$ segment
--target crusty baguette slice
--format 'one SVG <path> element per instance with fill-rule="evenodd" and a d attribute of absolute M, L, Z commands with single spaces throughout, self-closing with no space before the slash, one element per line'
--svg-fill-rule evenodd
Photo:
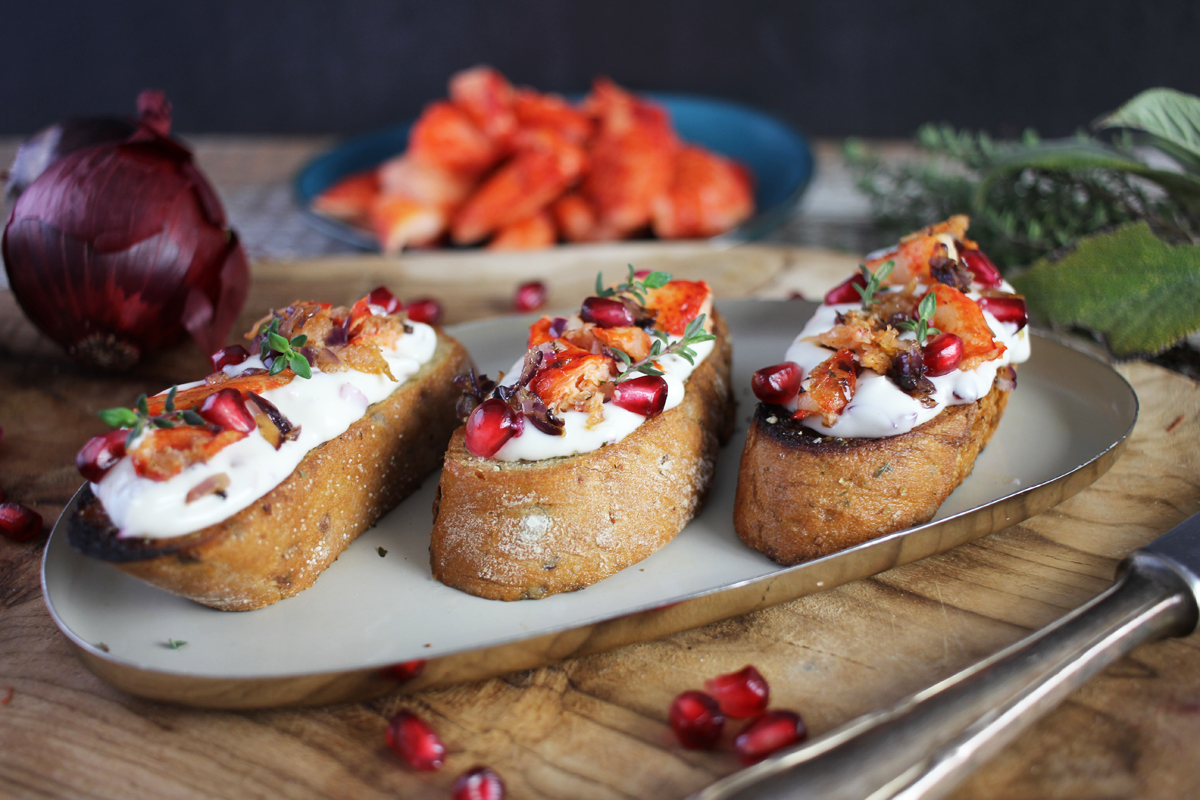
<path fill-rule="evenodd" d="M 905 434 L 881 438 L 835 438 L 822 435 L 794 421 L 780 407 L 758 404 L 741 460 L 734 510 L 734 528 L 743 541 L 781 564 L 789 565 L 815 559 L 886 534 L 928 522 L 952 491 L 970 474 L 977 456 L 991 438 L 1010 396 L 999 377 L 991 391 L 976 403 L 948 407 L 932 419 Z"/>
<path fill-rule="evenodd" d="M 67 526 L 68 543 L 82 552 L 114 563 L 119 569 L 163 589 L 221 610 L 248 610 L 263 607 L 307 589 L 355 538 L 411 493 L 439 466 L 447 442 L 458 423 L 455 405 L 461 393 L 452 380 L 470 369 L 470 358 L 460 343 L 440 332 L 434 356 L 389 397 L 373 405 L 344 434 L 310 451 L 291 475 L 254 504 L 225 521 L 185 536 L 151 540 L 119 538 L 98 500 L 88 491 Z"/>
<path fill-rule="evenodd" d="M 589 453 L 534 462 L 503 462 L 474 456 L 465 448 L 463 428 L 455 432 L 448 449 L 434 510 L 434 525 L 431 538 L 431 563 L 434 577 L 448 585 L 482 598 L 508 600 L 533 599 L 586 587 L 649 556 L 670 541 L 694 515 L 710 485 L 717 451 L 732 433 L 734 404 L 729 375 L 731 353 L 727 327 L 718 313 L 713 313 L 714 350 L 688 378 L 683 403 L 640 426 L 622 441 Z"/>

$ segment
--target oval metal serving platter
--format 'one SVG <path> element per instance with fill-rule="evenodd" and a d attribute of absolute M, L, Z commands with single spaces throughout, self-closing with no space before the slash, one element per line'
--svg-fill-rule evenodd
<path fill-rule="evenodd" d="M 483 600 L 443 586 L 431 577 L 427 549 L 436 476 L 352 545 L 311 589 L 262 610 L 239 613 L 215 611 L 158 590 L 67 548 L 63 528 L 73 503 L 63 512 L 48 543 L 43 564 L 43 589 L 52 615 L 89 669 L 119 688 L 136 695 L 197 706 L 244 708 L 336 702 L 473 680 L 641 641 L 771 606 L 940 552 L 1038 514 L 1088 486 L 1115 462 L 1136 419 L 1138 402 L 1132 389 L 1110 366 L 1054 341 L 1035 336 L 1032 360 L 1019 369 L 1019 385 L 997 432 L 967 480 L 949 498 L 933 521 L 800 566 L 783 568 L 741 544 L 731 523 L 738 464 L 750 408 L 749 377 L 755 368 L 778 361 L 814 306 L 799 302 L 731 301 L 718 304 L 734 335 L 734 375 L 739 404 L 739 429 L 720 457 L 711 498 L 702 512 L 672 543 L 651 557 L 583 591 L 516 603 Z M 523 347 L 530 318 L 507 317 L 453 328 L 484 371 L 504 370 Z M 188 643 L 172 649 L 168 640 Z"/>
<path fill-rule="evenodd" d="M 719 99 L 678 94 L 645 93 L 668 109 L 680 138 L 741 161 L 754 175 L 756 215 L 734 230 L 716 238 L 723 240 L 742 241 L 762 238 L 781 224 L 794 208 L 813 175 L 813 157 L 807 140 L 780 120 L 754 108 Z M 310 224 L 332 237 L 365 250 L 378 251 L 378 242 L 370 232 L 310 210 L 312 202 L 322 191 L 348 175 L 369 169 L 406 150 L 412 120 L 349 139 L 307 163 L 294 178 L 295 199 Z"/>

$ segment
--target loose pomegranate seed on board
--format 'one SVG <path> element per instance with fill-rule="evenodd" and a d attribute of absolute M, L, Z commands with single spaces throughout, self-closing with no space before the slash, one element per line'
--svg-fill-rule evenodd
<path fill-rule="evenodd" d="M 538 310 L 545 305 L 547 297 L 547 289 L 544 283 L 537 281 L 531 281 L 518 286 L 513 303 L 515 310 L 523 313 Z"/>
<path fill-rule="evenodd" d="M 862 299 L 855 286 L 866 288 L 866 280 L 860 271 L 825 294 L 824 303 L 830 305 L 852 303 L 859 303 Z"/>
<path fill-rule="evenodd" d="M 708 749 L 714 746 L 720 737 L 726 719 L 715 700 L 710 696 L 702 692 L 691 690 L 679 694 L 672 703 L 669 710 L 669 723 L 680 744 L 687 749 Z"/>
<path fill-rule="evenodd" d="M 602 328 L 625 327 L 633 326 L 635 322 L 632 312 L 620 301 L 611 298 L 589 297 L 583 302 L 580 315 L 584 322 L 593 323 Z"/>
<path fill-rule="evenodd" d="M 799 365 L 794 362 L 785 362 L 762 368 L 754 373 L 751 382 L 753 393 L 763 403 L 783 405 L 798 395 L 802 378 L 802 371 Z"/>
<path fill-rule="evenodd" d="M 11 502 L 1 502 L 0 507 L 0 534 L 15 541 L 26 541 L 41 533 L 43 526 L 43 519 L 39 514 L 21 503 Z"/>
<path fill-rule="evenodd" d="M 1028 325 L 1029 317 L 1026 301 L 1019 297 L 983 297 L 977 302 L 982 309 L 992 314 L 998 321 L 1008 323 L 1016 323 L 1018 331 Z"/>
<path fill-rule="evenodd" d="M 427 661 L 423 659 L 416 659 L 398 663 L 384 669 L 384 673 L 388 678 L 402 682 L 406 682 L 414 679 L 420 676 L 423 672 Z"/>
<path fill-rule="evenodd" d="M 968 268 L 974 275 L 975 281 L 988 288 L 993 288 L 1002 284 L 1002 277 L 999 271 L 986 255 L 981 250 L 962 250 L 961 256 Z"/>
<path fill-rule="evenodd" d="M 443 316 L 443 308 L 440 302 L 432 298 L 420 298 L 409 303 L 406 309 L 410 320 L 432 325 L 438 324 Z"/>
<path fill-rule="evenodd" d="M 720 675 L 706 682 L 705 687 L 712 695 L 724 713 L 733 718 L 747 718 L 760 713 L 766 709 L 769 699 L 769 687 L 765 679 L 754 666 L 749 665 L 736 672 Z"/>
<path fill-rule="evenodd" d="M 663 377 L 646 375 L 620 382 L 614 391 L 612 401 L 614 405 L 645 417 L 652 418 L 662 413 L 667 399 L 668 385 Z"/>
<path fill-rule="evenodd" d="M 380 307 L 388 314 L 394 314 L 402 308 L 402 304 L 390 290 L 385 287 L 381 286 L 371 291 L 367 297 L 368 304 Z"/>
<path fill-rule="evenodd" d="M 504 783 L 498 774 L 486 766 L 475 766 L 465 772 L 456 779 L 452 791 L 454 800 L 503 800 L 506 795 Z"/>
<path fill-rule="evenodd" d="M 807 729 L 799 715 L 791 711 L 775 710 L 766 712 L 752 720 L 735 739 L 735 747 L 744 765 L 754 764 L 777 751 L 803 741 L 807 738 Z"/>
<path fill-rule="evenodd" d="M 465 426 L 465 445 L 472 454 L 484 458 L 490 458 L 510 439 L 520 434 L 524 426 L 524 417 L 516 412 L 503 401 L 497 398 L 491 398 L 480 404 L 471 414 Z"/>
<path fill-rule="evenodd" d="M 128 430 L 113 430 L 106 434 L 94 437 L 83 446 L 76 456 L 76 467 L 85 479 L 97 484 L 105 475 L 125 454 L 125 444 L 129 434 Z"/>
<path fill-rule="evenodd" d="M 393 718 L 386 731 L 385 738 L 387 745 L 417 770 L 431 771 L 438 769 L 443 765 L 445 756 L 445 746 L 429 725 L 416 715 L 406 711 L 401 711 Z"/>
<path fill-rule="evenodd" d="M 199 408 L 197 413 L 205 420 L 226 429 L 230 429 L 248 433 L 256 429 L 257 425 L 254 416 L 250 413 L 240 392 L 232 388 L 226 388 L 206 398 Z"/>
<path fill-rule="evenodd" d="M 951 373 L 961 364 L 964 354 L 964 343 L 960 337 L 951 333 L 943 333 L 928 341 L 923 349 L 922 354 L 925 376 L 936 377 Z"/>
<path fill-rule="evenodd" d="M 220 349 L 211 355 L 211 360 L 215 371 L 219 372 L 223 370 L 225 366 L 241 364 L 249 358 L 249 353 L 246 348 L 241 345 L 233 345 Z"/>

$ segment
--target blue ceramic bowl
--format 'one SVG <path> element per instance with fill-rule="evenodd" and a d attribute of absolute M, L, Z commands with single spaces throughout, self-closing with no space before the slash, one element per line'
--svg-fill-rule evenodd
<path fill-rule="evenodd" d="M 813 156 L 805 138 L 772 116 L 739 104 L 720 100 L 683 95 L 647 93 L 651 98 L 668 108 L 680 138 L 741 161 L 754 175 L 757 214 L 742 226 L 720 237 L 741 240 L 760 238 L 781 224 L 797 203 L 813 174 Z M 297 202 L 311 224 L 329 235 L 366 250 L 379 250 L 374 237 L 355 227 L 310 211 L 313 198 L 345 176 L 373 167 L 406 149 L 411 121 L 350 139 L 308 163 L 296 176 L 294 185 Z"/>

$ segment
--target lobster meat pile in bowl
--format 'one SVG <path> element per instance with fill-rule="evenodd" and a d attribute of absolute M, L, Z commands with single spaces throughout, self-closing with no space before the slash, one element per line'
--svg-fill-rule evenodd
<path fill-rule="evenodd" d="M 412 126 L 406 151 L 373 169 L 348 176 L 316 196 L 311 210 L 374 232 L 383 251 L 394 253 L 408 247 L 482 244 L 491 249 L 536 249 L 560 242 L 600 242 L 652 235 L 662 238 L 701 238 L 722 234 L 748 219 L 754 212 L 753 178 L 742 164 L 679 139 L 665 108 L 600 77 L 580 104 L 524 87 L 514 87 L 493 68 L 478 67 L 455 74 L 449 82 L 449 99 L 431 102 Z"/>

